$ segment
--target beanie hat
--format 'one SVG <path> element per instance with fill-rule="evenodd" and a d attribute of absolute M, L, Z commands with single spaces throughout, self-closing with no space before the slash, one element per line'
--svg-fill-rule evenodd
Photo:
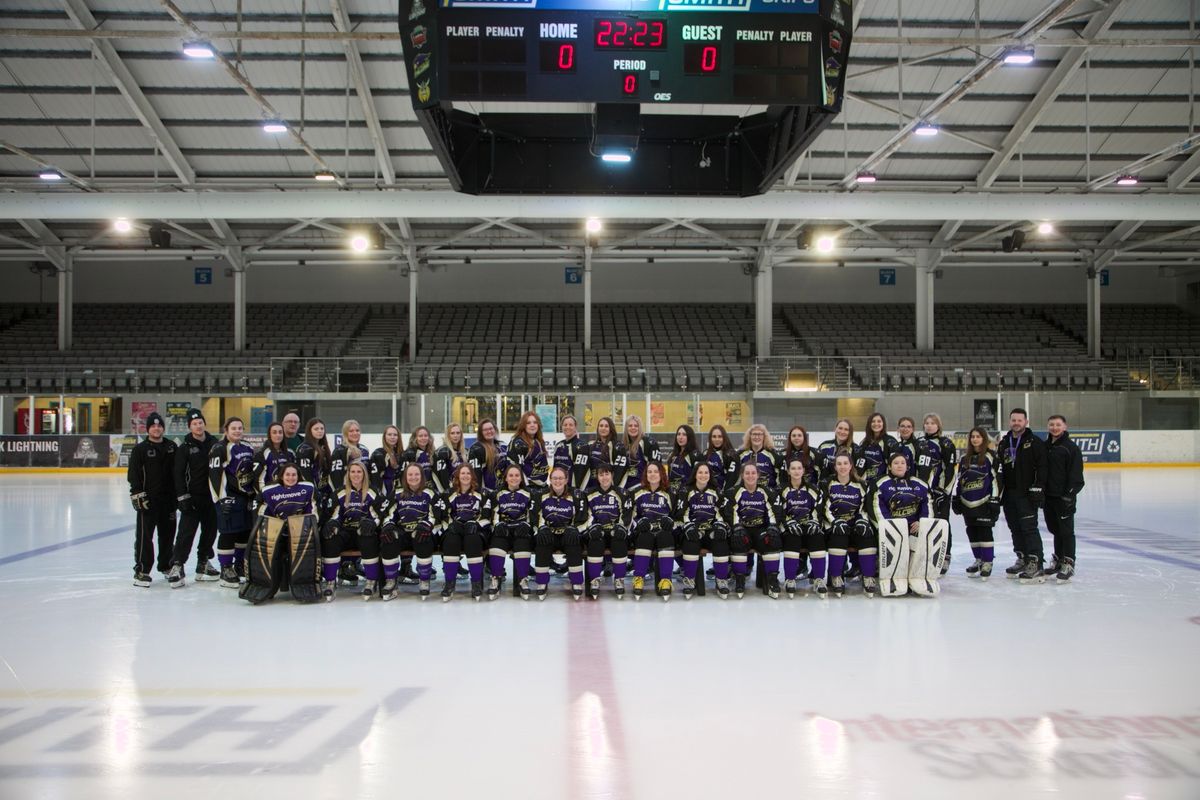
<path fill-rule="evenodd" d="M 157 412 L 152 412 L 146 417 L 145 426 L 147 430 L 154 425 L 158 425 L 165 428 L 165 423 L 163 417 Z"/>
<path fill-rule="evenodd" d="M 198 419 L 205 422 L 202 412 L 196 408 L 190 408 L 187 413 L 186 418 L 188 426 L 194 420 Z"/>

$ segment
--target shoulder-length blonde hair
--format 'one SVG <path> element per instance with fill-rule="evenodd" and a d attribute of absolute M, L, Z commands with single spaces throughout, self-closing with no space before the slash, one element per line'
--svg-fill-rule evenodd
<path fill-rule="evenodd" d="M 622 428 L 622 432 L 620 440 L 625 446 L 630 458 L 634 458 L 634 454 L 635 448 L 639 448 L 646 432 L 641 420 L 637 415 L 630 415 L 625 418 Z M 630 422 L 637 422 L 639 432 L 636 439 L 630 439 L 628 432 L 628 427 Z"/>
<path fill-rule="evenodd" d="M 361 460 L 354 460 L 346 468 L 344 480 L 344 490 L 348 493 L 354 490 L 351 479 L 351 472 L 356 468 L 363 471 L 363 475 L 362 486 L 361 491 L 365 493 L 370 490 L 370 482 L 367 470 Z"/>
<path fill-rule="evenodd" d="M 351 419 L 347 419 L 342 426 L 342 442 L 347 452 L 347 463 L 351 463 L 360 459 L 363 457 L 363 447 L 361 443 L 361 425 L 357 420 Z M 348 432 L 353 427 L 358 427 L 360 431 L 360 441 L 354 445 L 356 452 L 352 452 L 348 438 Z"/>
<path fill-rule="evenodd" d="M 389 425 L 384 428 L 382 439 L 381 448 L 384 451 L 386 460 L 391 467 L 395 468 L 399 466 L 402 441 L 402 436 L 400 430 L 395 425 Z M 396 445 L 393 447 L 388 445 L 387 440 L 387 435 L 389 431 L 395 431 L 396 435 Z"/>
<path fill-rule="evenodd" d="M 465 446 L 465 432 L 462 425 L 456 422 L 451 422 L 446 428 L 444 434 L 444 445 L 455 454 L 460 462 L 466 462 L 468 458 Z M 460 432 L 460 439 L 458 449 L 454 448 L 450 441 L 450 431 L 457 427 Z"/>
<path fill-rule="evenodd" d="M 774 444 L 769 431 L 766 426 L 760 423 L 757 423 L 750 426 L 744 434 L 742 449 L 747 450 L 751 448 L 751 435 L 754 431 L 758 430 L 762 432 L 764 437 L 763 449 L 774 451 Z"/>

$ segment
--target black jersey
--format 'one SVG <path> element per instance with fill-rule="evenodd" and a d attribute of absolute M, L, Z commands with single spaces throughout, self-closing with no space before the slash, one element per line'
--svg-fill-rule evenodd
<path fill-rule="evenodd" d="M 127 475 L 131 495 L 144 492 L 149 498 L 162 502 L 169 500 L 173 509 L 176 496 L 174 475 L 175 457 L 177 447 L 174 441 L 164 438 L 157 442 L 147 438 L 134 446 L 130 456 Z"/>
<path fill-rule="evenodd" d="M 218 440 L 206 432 L 202 439 L 197 439 L 190 433 L 185 436 L 175 452 L 174 471 L 174 483 L 177 497 L 190 496 L 195 500 L 210 497 L 208 481 L 209 453 Z"/>

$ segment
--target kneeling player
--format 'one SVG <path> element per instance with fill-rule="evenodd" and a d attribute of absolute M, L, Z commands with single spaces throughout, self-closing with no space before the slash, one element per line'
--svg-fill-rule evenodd
<path fill-rule="evenodd" d="M 484 541 L 491 523 L 491 498 L 478 490 L 474 473 L 469 464 L 462 463 L 451 474 L 451 491 L 438 501 L 444 527 L 442 550 L 444 582 L 441 594 L 444 603 L 452 599 L 459 568 L 459 558 L 465 554 L 470 578 L 472 598 L 477 602 L 483 597 L 483 557 Z"/>
<path fill-rule="evenodd" d="M 378 583 L 379 567 L 377 526 L 378 496 L 372 488 L 363 462 L 355 461 L 346 468 L 344 485 L 337 494 L 332 515 L 322 528 L 323 583 L 321 592 L 327 602 L 333 600 L 342 559 L 340 554 L 347 550 L 359 550 L 363 559 L 363 569 L 368 585 L 363 595 L 367 600 L 374 595 Z"/>
<path fill-rule="evenodd" d="M 260 518 L 248 544 L 247 553 L 247 582 L 241 587 L 240 596 L 255 604 L 273 598 L 286 576 L 293 597 L 302 602 L 313 602 L 319 599 L 318 578 L 320 571 L 319 547 L 314 502 L 315 489 L 311 483 L 300 481 L 300 473 L 295 463 L 287 463 L 280 469 L 279 483 L 268 487 L 262 492 Z"/>
<path fill-rule="evenodd" d="M 777 500 L 773 492 L 759 481 L 759 470 L 754 461 L 745 461 L 742 467 L 740 485 L 729 493 L 726 512 L 731 530 L 730 542 L 736 593 L 739 599 L 744 596 L 746 579 L 748 572 L 748 553 L 752 548 L 761 558 L 760 568 L 765 572 L 765 584 L 768 595 L 774 599 L 779 598 L 780 589 L 778 579 L 780 553 L 782 542 L 776 515 Z"/>
<path fill-rule="evenodd" d="M 586 540 L 587 554 L 586 575 L 588 582 L 587 596 L 593 600 L 598 599 L 605 551 L 609 552 L 613 560 L 614 592 L 619 600 L 624 596 L 624 582 L 627 568 L 628 526 L 628 514 L 623 497 L 615 485 L 612 466 L 605 462 L 599 462 L 591 469 L 596 481 L 596 488 L 586 494 L 584 500 L 584 519 L 580 527 Z"/>
<path fill-rule="evenodd" d="M 817 514 L 820 496 L 818 490 L 810 482 L 805 463 L 797 458 L 787 462 L 788 480 L 779 497 L 778 516 L 782 523 L 783 537 L 783 552 L 784 588 L 790 599 L 795 596 L 802 552 L 807 553 L 812 562 L 811 575 L 824 575 L 826 555 L 825 535 L 817 519 Z M 814 580 L 813 589 L 819 596 L 826 591 L 823 580 L 818 586 Z"/>
<path fill-rule="evenodd" d="M 849 549 L 857 552 L 863 574 L 870 576 L 870 585 L 874 588 L 877 559 L 877 546 L 875 534 L 866 515 L 867 488 L 855 479 L 851 454 L 843 451 L 836 454 L 832 462 L 834 477 L 825 486 L 820 515 L 825 528 L 828 557 L 828 577 L 829 591 L 836 597 L 843 597 L 845 590 L 845 580 L 843 573 Z M 813 586 L 819 597 L 824 597 L 825 578 L 816 570 L 815 560 L 812 575 Z"/>
<path fill-rule="evenodd" d="M 700 550 L 705 547 L 712 553 L 718 594 L 721 599 L 727 599 L 729 592 L 728 584 L 730 552 L 727 527 L 722 518 L 724 498 L 714 485 L 712 469 L 706 460 L 696 464 L 689 482 L 677 497 L 675 505 L 676 518 L 680 524 L 676 541 L 683 554 L 683 591 L 685 599 L 692 599 L 699 570 Z"/>
<path fill-rule="evenodd" d="M 952 494 L 953 511 L 963 517 L 971 548 L 975 559 L 966 569 L 966 575 L 986 580 L 992 575 L 994 555 L 993 528 L 999 517 L 1001 507 L 1002 483 L 998 461 L 990 448 L 987 432 L 977 427 L 969 431 L 967 448 L 960 462 Z"/>
<path fill-rule="evenodd" d="M 536 596 L 539 601 L 546 600 L 554 552 L 561 551 L 566 555 L 573 597 L 577 601 L 583 597 L 583 565 L 582 542 L 577 524 L 582 517 L 581 503 L 578 496 L 568 488 L 569 479 L 565 469 L 556 466 L 550 473 L 548 490 L 534 501 L 531 522 L 536 531 L 535 542 Z"/>

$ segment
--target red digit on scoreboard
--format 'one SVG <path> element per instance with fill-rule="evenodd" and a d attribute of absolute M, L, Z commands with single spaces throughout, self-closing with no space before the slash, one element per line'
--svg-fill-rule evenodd
<path fill-rule="evenodd" d="M 623 21 L 617 21 L 612 39 L 613 45 L 617 47 L 624 47 L 626 43 L 626 37 L 629 27 L 627 23 Z"/>
<path fill-rule="evenodd" d="M 663 42 L 664 32 L 664 24 L 660 21 L 655 21 L 650 24 L 650 47 L 656 48 L 661 46 Z"/>
<path fill-rule="evenodd" d="M 634 33 L 632 38 L 632 42 L 635 47 L 642 47 L 646 44 L 645 39 L 648 27 L 647 23 L 643 21 L 638 21 L 636 24 Z"/>
<path fill-rule="evenodd" d="M 625 95 L 635 95 L 637 92 L 637 74 L 626 74 L 623 79 L 623 91 Z"/>
<path fill-rule="evenodd" d="M 702 48 L 701 57 L 701 70 L 704 72 L 712 72 L 716 71 L 718 64 L 718 49 L 714 46 L 706 46 Z"/>
<path fill-rule="evenodd" d="M 604 47 L 609 46 L 611 42 L 610 37 L 612 30 L 612 23 L 607 20 L 601 20 L 598 24 L 598 28 L 596 36 L 596 45 Z"/>
<path fill-rule="evenodd" d="M 562 70 L 572 70 L 574 59 L 574 48 L 573 44 L 564 44 L 559 47 L 558 54 L 558 67 Z"/>

